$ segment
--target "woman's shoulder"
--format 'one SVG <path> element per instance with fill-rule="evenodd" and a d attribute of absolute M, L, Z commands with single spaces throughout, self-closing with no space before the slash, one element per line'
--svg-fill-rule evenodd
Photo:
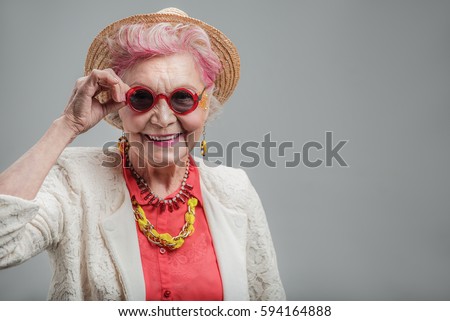
<path fill-rule="evenodd" d="M 234 182 L 237 184 L 248 183 L 248 177 L 245 171 L 239 168 L 230 167 L 223 165 L 219 165 L 199 158 L 195 158 L 196 165 L 199 169 L 202 179 L 208 182 L 217 182 L 219 181 L 225 183 L 230 182 Z"/>
<path fill-rule="evenodd" d="M 202 183 L 209 192 L 220 198 L 229 198 L 237 201 L 241 200 L 245 202 L 250 198 L 257 197 L 256 193 L 246 173 L 243 169 L 229 167 L 212 163 L 196 158 L 196 162 L 198 166 Z"/>
<path fill-rule="evenodd" d="M 80 182 L 84 181 L 95 182 L 117 180 L 117 177 L 121 175 L 121 159 L 119 151 L 115 148 L 106 149 L 99 147 L 67 147 L 60 156 L 57 161 L 55 167 L 64 172 L 68 179 L 73 182 L 80 181 Z"/>
<path fill-rule="evenodd" d="M 99 147 L 67 147 L 62 153 L 58 159 L 57 164 L 63 167 L 81 167 L 86 168 L 86 166 L 92 166 L 98 169 L 99 167 L 108 168 L 120 167 L 121 161 L 120 153 L 116 147 L 107 149 Z"/>

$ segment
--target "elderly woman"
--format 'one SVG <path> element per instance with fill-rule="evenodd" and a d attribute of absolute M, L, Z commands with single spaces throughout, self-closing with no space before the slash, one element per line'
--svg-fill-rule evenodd
<path fill-rule="evenodd" d="M 86 62 L 86 76 L 79 79 L 64 112 L 33 147 L 0 176 L 0 267 L 16 265 L 45 250 L 49 253 L 54 270 L 48 298 L 56 300 L 281 300 L 285 298 L 277 267 L 274 249 L 261 202 L 244 171 L 223 166 L 210 166 L 193 158 L 189 153 L 201 139 L 207 121 L 231 95 L 239 77 L 239 58 L 232 42 L 218 30 L 171 7 L 157 13 L 129 17 L 111 24 L 96 37 L 89 50 Z M 89 130 L 103 118 L 123 131 L 117 149 L 106 154 L 99 148 L 66 147 L 79 135 Z M 116 153 L 123 166 L 114 166 L 110 156 Z M 203 135 L 202 154 L 207 152 Z"/>

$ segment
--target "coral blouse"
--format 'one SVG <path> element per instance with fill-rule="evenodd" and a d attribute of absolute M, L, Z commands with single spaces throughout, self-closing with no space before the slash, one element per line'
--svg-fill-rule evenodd
<path fill-rule="evenodd" d="M 199 169 L 195 166 L 195 161 L 191 158 L 187 183 L 194 187 L 190 193 L 199 200 L 195 209 L 196 219 L 194 224 L 195 232 L 186 238 L 184 244 L 176 250 L 167 250 L 150 242 L 140 230 L 136 221 L 136 227 L 144 276 L 146 292 L 146 300 L 186 300 L 190 301 L 203 300 L 213 301 L 218 300 L 223 300 L 223 288 L 215 252 L 203 207 L 202 197 L 200 187 Z M 185 222 L 185 214 L 187 210 L 187 204 L 180 204 L 179 209 L 174 209 L 171 213 L 167 208 L 163 211 L 159 208 L 147 204 L 149 200 L 144 200 L 145 194 L 140 194 L 140 189 L 129 168 L 124 167 L 123 174 L 131 197 L 134 196 L 145 212 L 147 218 L 159 233 L 169 233 L 173 236 L 178 235 Z M 165 199 L 173 198 L 178 192 L 177 190 Z"/>

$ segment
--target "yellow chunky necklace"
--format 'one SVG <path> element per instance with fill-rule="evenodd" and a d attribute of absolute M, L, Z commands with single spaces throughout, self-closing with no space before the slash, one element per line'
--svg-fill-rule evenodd
<path fill-rule="evenodd" d="M 132 206 L 133 204 L 135 218 L 139 225 L 140 230 L 147 238 L 151 242 L 159 246 L 174 250 L 181 247 L 184 243 L 184 239 L 193 234 L 195 229 L 193 225 L 195 221 L 195 209 L 199 201 L 194 197 L 189 198 L 188 203 L 188 210 L 185 215 L 185 222 L 179 234 L 174 237 L 168 233 L 159 233 L 154 227 L 151 222 L 147 219 L 144 211 L 133 195 L 132 200 Z"/>

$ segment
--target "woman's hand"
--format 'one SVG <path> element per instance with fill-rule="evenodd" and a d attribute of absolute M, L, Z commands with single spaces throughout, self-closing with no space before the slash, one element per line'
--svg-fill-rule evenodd
<path fill-rule="evenodd" d="M 63 116 L 64 121 L 75 136 L 85 132 L 93 127 L 109 113 L 117 111 L 125 106 L 125 95 L 129 88 L 116 74 L 112 69 L 107 69 L 103 70 L 93 70 L 90 75 L 78 79 L 68 104 L 64 111 Z M 103 105 L 94 97 L 102 91 L 109 91 L 111 99 L 105 103 Z"/>

